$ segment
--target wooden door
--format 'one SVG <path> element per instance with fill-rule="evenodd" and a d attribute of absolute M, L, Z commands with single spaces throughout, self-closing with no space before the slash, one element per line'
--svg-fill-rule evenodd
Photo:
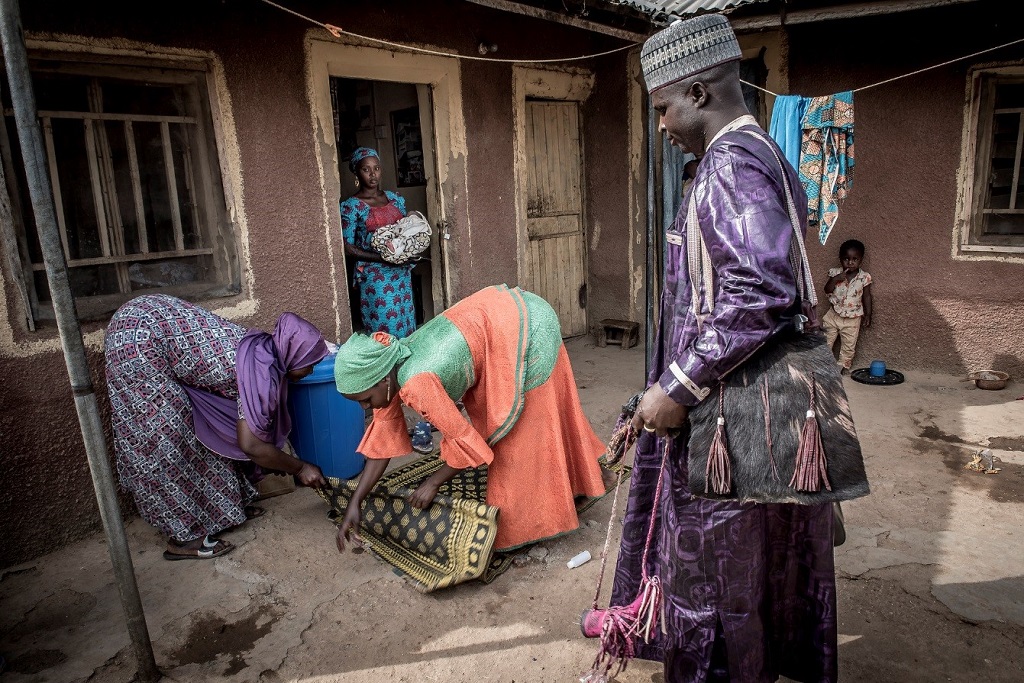
<path fill-rule="evenodd" d="M 528 251 L 525 255 L 527 288 L 546 299 L 558 314 L 563 338 L 587 333 L 586 297 L 585 238 L 581 179 L 582 173 L 578 104 L 574 102 L 527 100 L 526 105 L 527 223 Z"/>

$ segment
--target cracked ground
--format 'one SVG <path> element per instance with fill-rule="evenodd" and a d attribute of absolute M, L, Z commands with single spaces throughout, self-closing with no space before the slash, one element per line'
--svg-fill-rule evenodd
<path fill-rule="evenodd" d="M 216 560 L 168 563 L 162 559 L 163 541 L 152 528 L 135 518 L 128 525 L 129 541 L 158 664 L 170 682 L 329 683 L 336 681 L 573 681 L 592 661 L 595 646 L 579 636 L 578 613 L 591 604 L 600 566 L 596 560 L 570 571 L 564 562 L 584 548 L 599 555 L 611 509 L 610 497 L 583 514 L 579 531 L 546 544 L 489 585 L 468 584 L 431 595 L 420 594 L 371 554 L 337 554 L 325 504 L 308 489 L 263 501 L 269 513 L 225 535 L 238 549 Z M 872 487 L 871 496 L 844 505 L 849 540 L 837 550 L 840 672 L 843 682 L 1022 681 L 1024 677 L 1024 407 L 1019 384 L 1000 392 L 981 392 L 953 377 L 910 372 L 904 385 L 889 387 L 848 386 Z M 0 653 L 8 660 L 2 683 L 126 683 L 133 679 L 134 666 L 104 538 L 97 535 L 25 564 L 0 570 Z M 579 339 L 568 344 L 584 408 L 601 436 L 609 433 L 620 403 L 639 387 L 644 366 L 641 350 L 601 349 Z M 622 683 L 662 681 L 659 665 L 638 661 L 616 679 Z M 997 475 L 969 471 L 963 466 L 982 447 L 990 447 L 999 459 Z"/>

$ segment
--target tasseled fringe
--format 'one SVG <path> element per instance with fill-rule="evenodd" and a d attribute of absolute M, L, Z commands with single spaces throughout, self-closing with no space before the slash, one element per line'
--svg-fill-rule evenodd
<path fill-rule="evenodd" d="M 637 619 L 634 630 L 635 635 L 643 639 L 645 643 L 649 643 L 656 633 L 660 619 L 663 633 L 664 633 L 663 595 L 661 583 L 659 577 L 653 575 L 641 583 L 641 600 Z"/>
<path fill-rule="evenodd" d="M 819 492 L 823 483 L 827 490 L 832 491 L 827 475 L 826 456 L 821 438 L 819 425 L 816 416 L 816 389 L 814 376 L 812 372 L 810 382 L 810 401 L 798 448 L 794 473 L 789 485 L 798 491 L 811 492 Z"/>
<path fill-rule="evenodd" d="M 621 426 L 617 424 L 616 429 L 608 443 L 607 447 L 606 456 L 607 460 L 605 466 L 611 466 L 617 464 L 629 450 L 636 441 L 638 436 L 637 430 L 633 428 L 630 422 L 625 422 Z"/>
<path fill-rule="evenodd" d="M 771 473 L 774 480 L 778 482 L 780 480 L 773 450 L 773 442 L 771 433 L 770 400 L 768 381 L 767 374 L 763 380 L 761 390 L 764 412 L 766 443 L 770 461 Z"/>
<path fill-rule="evenodd" d="M 610 607 L 605 612 L 600 639 L 600 648 L 591 669 L 580 677 L 580 683 L 606 683 L 625 670 L 628 662 L 636 656 L 636 638 L 649 643 L 657 630 L 660 619 L 663 623 L 663 598 L 660 580 L 656 576 L 642 580 L 640 593 L 631 604 L 620 607 Z"/>
<path fill-rule="evenodd" d="M 711 444 L 706 466 L 705 493 L 712 493 L 720 495 L 727 495 L 731 490 L 731 466 L 725 429 L 724 406 L 724 385 L 720 385 L 719 405 L 720 409 L 716 430 Z"/>
<path fill-rule="evenodd" d="M 629 661 L 636 656 L 636 639 L 640 638 L 649 643 L 656 633 L 660 621 L 664 633 L 664 610 L 662 586 L 659 577 L 648 572 L 648 560 L 653 539 L 655 520 L 658 513 L 666 466 L 671 446 L 671 439 L 663 439 L 663 452 L 652 504 L 652 511 L 641 561 L 641 579 L 637 598 L 627 606 L 611 606 L 605 610 L 598 610 L 597 606 L 606 555 L 602 553 L 602 567 L 593 609 L 584 613 L 581 625 L 581 629 L 586 637 L 600 637 L 600 648 L 591 668 L 578 679 L 582 683 L 607 683 L 625 669 Z M 593 624 L 588 625 L 588 615 L 595 619 L 600 618 L 600 635 L 595 634 Z M 610 522 L 606 544 L 613 528 Z M 613 519 L 617 498 L 613 503 Z"/>

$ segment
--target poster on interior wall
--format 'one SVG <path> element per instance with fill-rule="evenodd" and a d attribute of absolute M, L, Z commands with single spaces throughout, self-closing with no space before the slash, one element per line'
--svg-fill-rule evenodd
<path fill-rule="evenodd" d="M 355 95 L 354 108 L 358 122 L 358 130 L 368 130 L 372 129 L 373 121 L 373 93 L 371 85 L 366 82 L 358 82 L 355 88 Z"/>
<path fill-rule="evenodd" d="M 412 107 L 407 109 L 392 111 L 391 116 L 396 162 L 397 187 L 424 186 L 426 181 L 423 156 L 423 149 L 419 118 L 419 107 Z"/>

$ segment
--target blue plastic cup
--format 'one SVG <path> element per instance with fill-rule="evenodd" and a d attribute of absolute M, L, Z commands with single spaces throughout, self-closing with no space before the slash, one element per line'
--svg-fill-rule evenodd
<path fill-rule="evenodd" d="M 871 361 L 869 373 L 871 377 L 884 377 L 886 373 L 886 361 L 878 360 Z"/>

